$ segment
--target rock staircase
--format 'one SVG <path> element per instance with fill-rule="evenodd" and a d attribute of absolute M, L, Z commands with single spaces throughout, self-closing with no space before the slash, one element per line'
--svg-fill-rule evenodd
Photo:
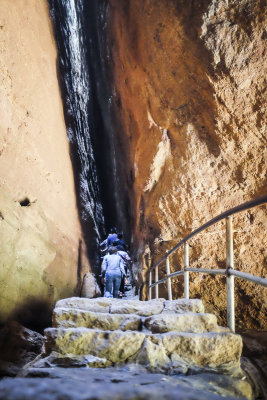
<path fill-rule="evenodd" d="M 186 300 L 182 299 L 171 301 L 162 299 L 147 301 L 101 298 L 91 299 L 74 297 L 61 300 L 57 302 L 53 315 L 53 327 L 45 330 L 45 349 L 41 359 L 35 363 L 35 367 L 63 366 L 74 367 L 104 367 L 134 364 L 142 365 L 151 371 L 177 374 L 201 371 L 210 371 L 232 373 L 240 373 L 239 365 L 242 347 L 242 340 L 240 336 L 232 333 L 226 328 L 218 327 L 216 316 L 205 312 L 201 300 L 195 299 Z"/>

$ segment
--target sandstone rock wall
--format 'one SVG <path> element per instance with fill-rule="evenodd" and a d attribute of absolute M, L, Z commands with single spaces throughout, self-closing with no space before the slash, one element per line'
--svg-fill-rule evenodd
<path fill-rule="evenodd" d="M 48 8 L 46 0 L 2 0 L 0 6 L 0 186 L 0 318 L 5 319 L 13 313 L 23 322 L 23 315 L 28 314 L 28 320 L 39 319 L 37 303 L 53 303 L 56 299 L 74 294 L 77 283 L 77 278 L 90 269 L 85 255 L 77 209 L 72 168 L 56 69 L 57 55 Z M 32 306 L 38 315 L 33 316 L 29 311 Z"/>
<path fill-rule="evenodd" d="M 263 117 L 266 112 L 266 77 L 267 67 L 266 36 L 266 9 L 262 0 L 207 0 L 203 1 L 183 0 L 137 0 L 133 2 L 116 0 L 110 0 L 110 60 L 114 73 L 113 105 L 117 119 L 117 124 L 126 153 L 129 157 L 128 174 L 126 180 L 132 199 L 132 223 L 134 227 L 133 242 L 137 244 L 136 264 L 137 272 L 142 262 L 143 276 L 151 261 L 155 261 L 188 233 L 227 209 L 266 193 L 266 122 Z M 234 217 L 235 266 L 239 270 L 261 276 L 266 275 L 266 206 L 261 206 Z M 236 283 L 236 307 L 238 327 L 266 328 L 266 289 L 239 279 Z M 191 242 L 191 267 L 223 267 L 225 263 L 225 236 L 223 223 L 218 223 Z M 191 297 L 201 296 L 208 309 L 216 312 L 221 321 L 225 323 L 225 278 L 199 275 L 191 275 Z M 181 269 L 183 262 L 183 256 L 181 251 L 171 259 L 171 271 Z M 173 279 L 175 295 L 182 296 L 183 284 L 182 278 Z M 160 295 L 166 294 L 166 287 L 160 286 Z"/>

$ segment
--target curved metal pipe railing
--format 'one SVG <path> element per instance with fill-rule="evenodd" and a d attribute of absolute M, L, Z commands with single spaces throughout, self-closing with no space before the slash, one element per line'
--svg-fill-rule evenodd
<path fill-rule="evenodd" d="M 234 276 L 238 278 L 244 279 L 261 285 L 267 288 L 267 279 L 259 277 L 239 271 L 234 271 L 233 240 L 232 215 L 255 207 L 267 203 L 267 194 L 254 200 L 249 201 L 242 204 L 222 213 L 209 221 L 188 235 L 178 243 L 150 268 L 146 271 L 149 275 L 149 299 L 152 299 L 152 288 L 155 287 L 155 297 L 158 298 L 158 285 L 167 281 L 168 291 L 168 296 L 169 300 L 172 300 L 172 294 L 171 279 L 176 276 L 184 275 L 184 297 L 189 299 L 189 272 L 205 273 L 210 274 L 226 275 L 227 279 L 227 321 L 229 328 L 233 331 L 235 331 L 234 313 Z M 189 268 L 189 248 L 188 241 L 199 233 L 223 219 L 226 219 L 226 269 L 215 269 L 193 268 Z M 182 246 L 184 243 L 184 270 L 171 273 L 170 272 L 169 256 Z M 166 277 L 162 279 L 158 280 L 158 266 L 166 259 Z M 152 271 L 155 270 L 155 282 L 152 284 Z"/>

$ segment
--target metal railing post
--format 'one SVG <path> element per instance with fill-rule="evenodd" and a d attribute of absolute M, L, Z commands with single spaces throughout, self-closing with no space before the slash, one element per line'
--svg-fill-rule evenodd
<path fill-rule="evenodd" d="M 185 299 L 189 299 L 189 271 L 184 271 L 184 297 Z M 184 269 L 188 268 L 189 266 L 189 246 L 187 242 L 185 242 L 184 247 Z"/>
<path fill-rule="evenodd" d="M 234 292 L 234 276 L 228 273 L 226 278 L 227 286 L 227 324 L 231 331 L 235 333 L 235 315 Z M 232 215 L 226 218 L 226 267 L 229 272 L 234 266 L 233 243 Z"/>
<path fill-rule="evenodd" d="M 152 283 L 152 273 L 150 270 L 149 275 L 149 300 L 153 299 L 152 298 L 152 288 L 150 286 Z"/>
<path fill-rule="evenodd" d="M 172 291 L 171 282 L 171 278 L 169 278 L 167 279 L 168 295 L 168 300 L 171 300 L 172 302 Z M 170 273 L 170 268 L 169 257 L 167 257 L 166 262 L 166 274 L 169 275 Z"/>
<path fill-rule="evenodd" d="M 157 284 L 155 287 L 155 298 L 158 299 L 159 297 L 159 287 Z M 156 266 L 155 271 L 155 282 L 159 281 L 158 280 L 158 266 Z"/>
<path fill-rule="evenodd" d="M 153 272 L 149 271 L 149 277 L 148 286 L 149 284 L 148 291 L 148 299 L 151 300 L 152 296 L 152 288 L 149 286 L 152 285 L 152 273 Z"/>

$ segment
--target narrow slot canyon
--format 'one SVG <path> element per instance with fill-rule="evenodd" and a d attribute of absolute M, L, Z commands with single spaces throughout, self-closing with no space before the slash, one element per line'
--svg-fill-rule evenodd
<path fill-rule="evenodd" d="M 34 386 L 35 396 L 41 399 L 42 371 L 49 379 L 62 381 L 62 391 L 49 392 L 49 382 L 43 384 L 53 400 L 68 395 L 67 378 L 81 388 L 66 399 L 94 399 L 80 394 L 96 385 L 96 398 L 147 398 L 145 375 L 149 381 L 152 398 L 159 398 L 209 399 L 232 398 L 263 399 L 266 394 L 266 339 L 267 321 L 265 285 L 234 277 L 235 334 L 229 332 L 227 288 L 229 280 L 229 258 L 227 254 L 226 220 L 221 220 L 189 239 L 189 305 L 184 306 L 185 264 L 184 245 L 178 248 L 149 275 L 149 270 L 186 236 L 222 213 L 247 202 L 267 196 L 266 140 L 267 13 L 265 0 L 40 0 L 36 1 L 2 0 L 0 7 L 0 270 L 0 399 L 22 399 Z M 266 201 L 232 215 L 233 233 L 233 269 L 266 280 L 267 268 L 267 218 Z M 128 277 L 129 292 L 120 300 L 124 306 L 103 297 L 106 292 L 101 265 L 105 253 L 101 244 L 114 226 L 123 235 L 131 260 Z M 186 336 L 169 345 L 167 335 L 180 330 L 190 336 L 203 333 L 199 342 L 186 343 Z M 229 342 L 204 342 L 205 332 L 229 335 Z M 129 392 L 129 372 L 137 373 L 134 379 L 137 392 Z M 12 379 L 21 381 L 22 389 L 17 398 L 12 388 Z M 225 274 L 198 273 L 196 269 L 219 270 Z M 64 329 L 72 329 L 78 322 L 80 331 L 70 333 L 70 341 Z M 204 365 L 204 349 L 211 352 L 211 360 Z M 110 383 L 111 393 L 102 392 L 105 380 Z M 179 273 L 171 279 L 171 306 L 168 274 Z M 228 359 L 218 355 L 225 345 Z M 33 368 L 37 368 L 35 383 L 27 383 L 27 379 L 34 379 Z M 149 289 L 149 285 L 165 278 L 164 282 Z M 88 383 L 84 366 L 92 371 Z M 71 373 L 75 366 L 82 367 L 77 375 Z M 97 383 L 97 370 L 104 380 Z M 178 352 L 187 347 L 185 358 Z M 56 365 L 55 371 L 50 373 L 46 369 Z M 171 387 L 169 398 L 166 394 L 168 383 Z M 180 316 L 184 311 L 189 313 L 187 319 Z M 200 313 L 194 321 L 192 313 Z M 192 386 L 192 393 L 185 390 Z"/>

